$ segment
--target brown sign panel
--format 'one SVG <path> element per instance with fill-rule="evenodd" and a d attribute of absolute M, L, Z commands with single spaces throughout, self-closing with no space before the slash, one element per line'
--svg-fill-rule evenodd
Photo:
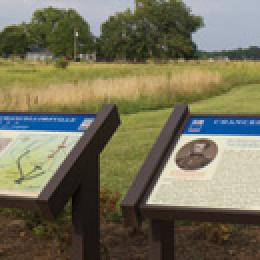
<path fill-rule="evenodd" d="M 189 114 L 187 105 L 176 105 L 174 111 L 165 125 L 160 135 L 148 155 L 146 160 L 137 175 L 133 183 L 123 201 L 121 205 L 122 209 L 123 215 L 127 223 L 135 225 L 139 224 L 142 219 L 140 209 L 140 205 L 143 199 L 146 194 L 148 189 L 155 177 L 163 161 L 167 151 L 173 143 L 174 144 L 180 134 L 180 132 Z"/>
<path fill-rule="evenodd" d="M 258 158 L 260 157 L 260 115 L 227 115 L 189 114 L 185 105 L 178 105 L 173 113 L 147 158 L 122 204 L 123 213 L 128 223 L 136 224 L 144 218 L 163 220 L 185 219 L 205 221 L 216 221 L 234 223 L 259 223 L 260 205 L 260 183 L 259 170 L 260 166 Z M 177 124 L 170 124 L 171 120 Z"/>
<path fill-rule="evenodd" d="M 117 108 L 113 105 L 105 105 L 97 115 L 89 114 L 26 113 L 8 112 L 4 112 L 0 113 L 0 206 L 5 207 L 28 208 L 40 209 L 43 214 L 48 217 L 55 217 L 69 200 L 78 188 L 84 175 L 91 174 L 88 165 L 91 165 L 93 158 L 97 158 L 104 147 L 120 123 Z"/>

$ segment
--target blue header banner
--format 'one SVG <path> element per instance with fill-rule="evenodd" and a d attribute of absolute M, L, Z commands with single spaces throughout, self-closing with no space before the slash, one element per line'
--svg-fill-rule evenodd
<path fill-rule="evenodd" d="M 189 134 L 212 135 L 228 135 L 249 136 L 260 136 L 260 118 L 254 117 L 227 117 L 201 116 L 202 117 L 191 116 L 184 130 L 184 134 Z"/>
<path fill-rule="evenodd" d="M 8 114 L 0 114 L 0 130 L 33 131 L 40 131 L 63 132 L 84 132 L 88 128 L 95 118 L 95 115 L 78 115 L 56 114 L 32 114 L 10 113 Z"/>

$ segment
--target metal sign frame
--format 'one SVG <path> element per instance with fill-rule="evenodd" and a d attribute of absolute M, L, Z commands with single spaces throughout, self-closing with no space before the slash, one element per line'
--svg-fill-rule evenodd
<path fill-rule="evenodd" d="M 147 205 L 146 202 L 149 197 L 159 178 L 165 165 L 173 151 L 188 121 L 191 116 L 198 117 L 202 116 L 205 117 L 233 117 L 238 118 L 249 117 L 260 118 L 260 114 L 191 114 L 186 104 L 177 104 L 167 123 L 163 128 L 158 138 L 140 169 L 127 194 L 121 204 L 123 214 L 126 224 L 134 226 L 139 226 L 145 218 L 150 220 L 150 259 L 174 259 L 174 221 L 182 219 L 197 221 L 204 221 L 240 224 L 260 224 L 260 210 L 247 210 L 215 208 L 206 208 L 154 205 Z"/>
<path fill-rule="evenodd" d="M 175 145 L 187 120 L 189 116 L 188 106 L 180 104 L 176 105 L 174 110 L 160 134 L 157 140 L 153 146 L 144 163 L 140 169 L 127 194 L 121 204 L 123 215 L 127 224 L 137 226 L 142 222 L 144 216 L 142 215 L 141 206 L 144 199 L 147 195 L 148 188 L 154 183 L 154 178 L 160 174 L 160 169 L 163 165 L 166 160 L 166 154 L 171 150 L 170 148 Z"/>
<path fill-rule="evenodd" d="M 72 197 L 72 214 L 73 236 L 72 259 L 78 260 L 93 259 L 100 259 L 99 250 L 100 237 L 99 230 L 100 226 L 99 213 L 99 191 L 100 181 L 99 160 L 100 154 L 120 124 L 119 114 L 115 105 L 105 105 L 97 114 L 90 126 L 84 133 L 78 142 L 49 181 L 37 198 L 18 196 L 14 196 L 0 195 L 0 207 L 13 208 L 21 208 L 37 210 L 46 218 L 52 220 L 57 217 L 68 201 Z M 66 115 L 95 115 L 93 114 L 85 114 L 81 113 L 75 114 L 70 114 L 66 113 Z M 48 113 L 49 115 L 63 115 L 63 113 Z M 37 114 L 33 113 L 20 112 L 21 114 L 32 115 Z M 19 113 L 19 112 L 2 112 L 5 114 Z M 43 115 L 47 113 L 36 113 Z"/>

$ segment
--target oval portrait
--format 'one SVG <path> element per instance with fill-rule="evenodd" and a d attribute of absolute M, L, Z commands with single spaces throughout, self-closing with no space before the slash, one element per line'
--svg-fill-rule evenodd
<path fill-rule="evenodd" d="M 206 139 L 202 138 L 204 139 L 197 139 L 190 142 L 181 147 L 176 156 L 175 161 L 178 167 L 183 170 L 198 170 L 210 164 L 216 157 L 218 152 L 218 148 L 216 143 L 212 140 Z"/>

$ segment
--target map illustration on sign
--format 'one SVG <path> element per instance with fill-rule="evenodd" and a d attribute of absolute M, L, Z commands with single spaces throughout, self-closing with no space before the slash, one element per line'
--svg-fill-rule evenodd
<path fill-rule="evenodd" d="M 0 118 L 0 149 L 0 194 L 5 195 L 28 196 L 33 197 L 38 196 L 48 182 L 61 165 L 85 131 L 93 121 L 94 117 L 80 116 L 63 116 L 47 115 L 49 116 L 40 115 L 31 117 L 21 116 L 8 116 Z"/>

